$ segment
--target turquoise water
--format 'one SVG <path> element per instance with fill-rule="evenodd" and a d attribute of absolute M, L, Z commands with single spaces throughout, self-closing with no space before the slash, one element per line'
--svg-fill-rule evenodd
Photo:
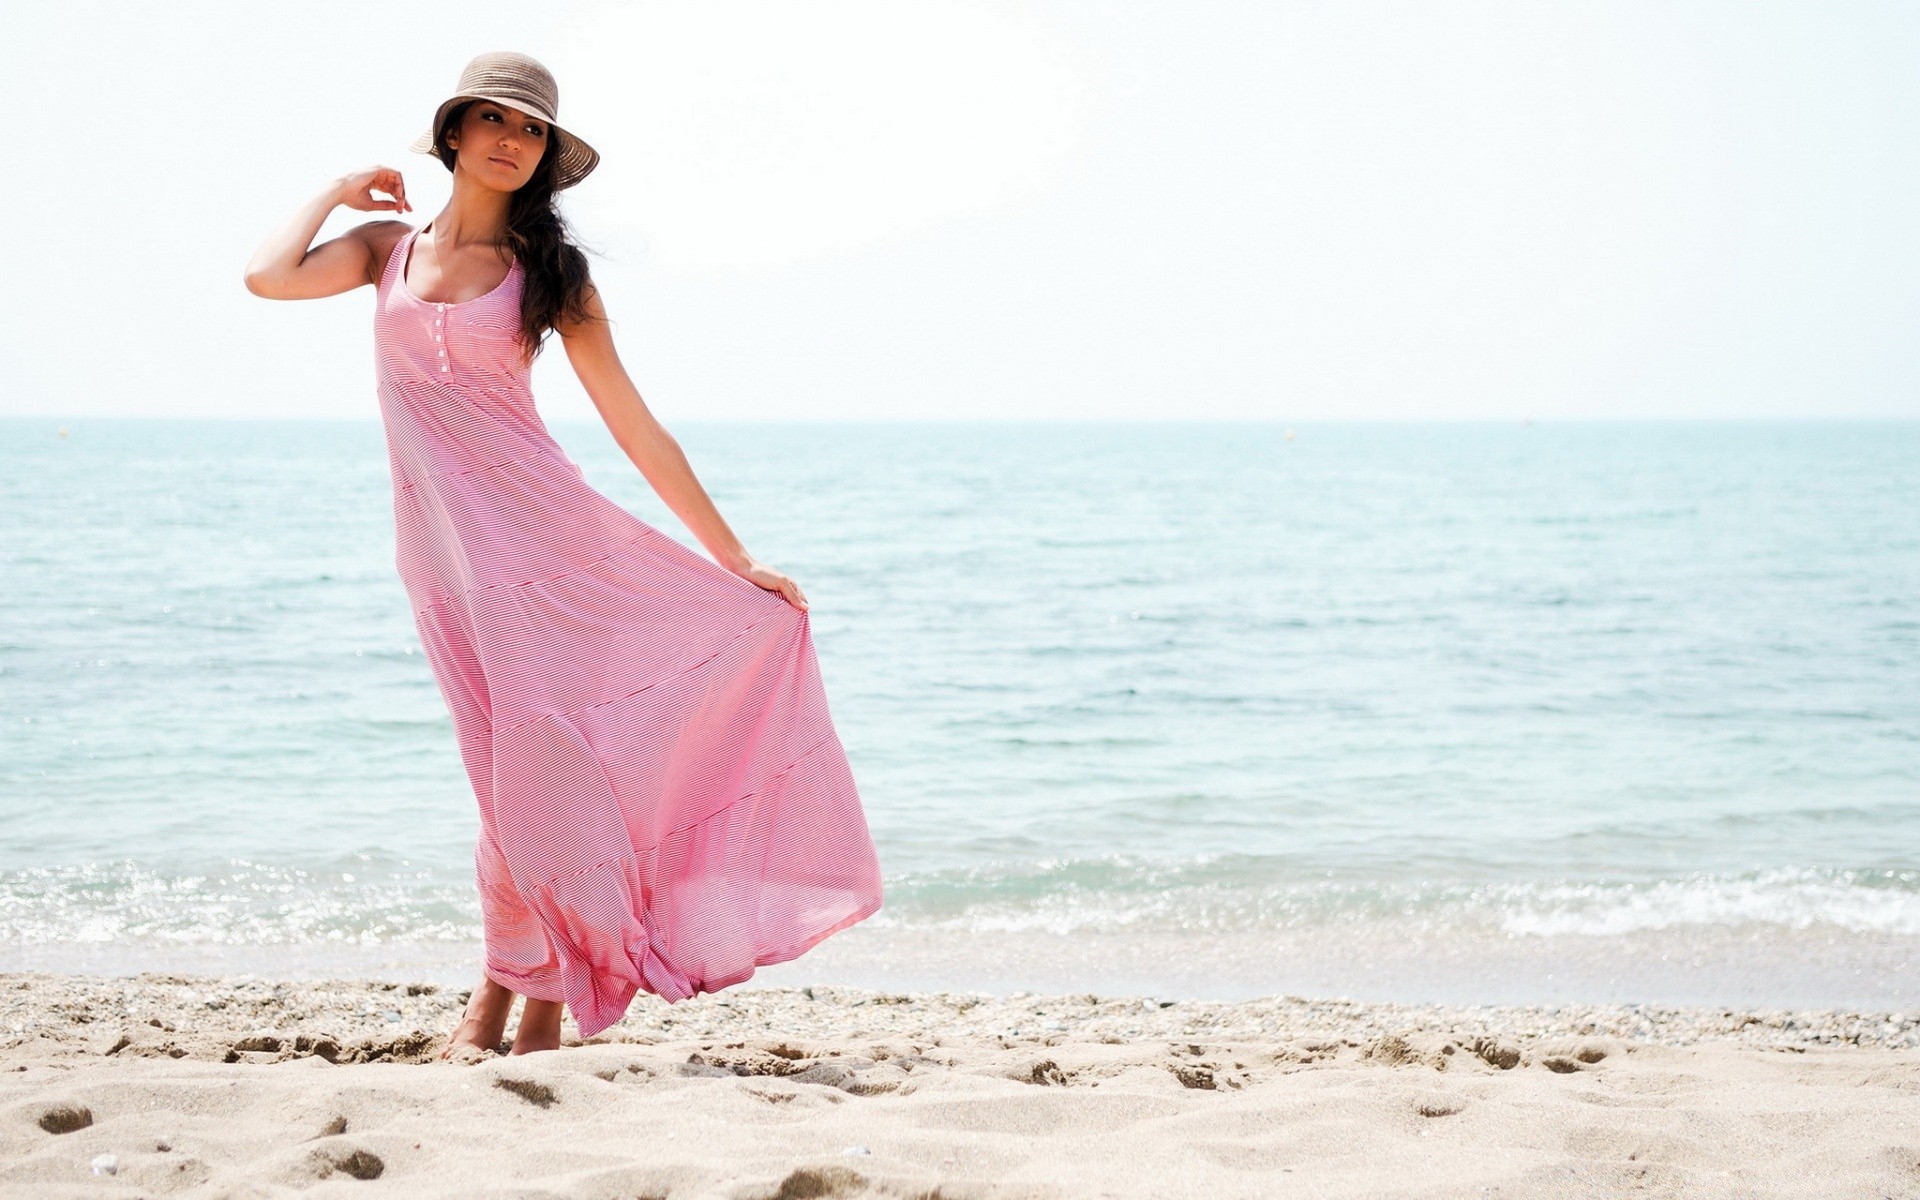
<path fill-rule="evenodd" d="M 1378 998 L 1920 1005 L 1920 424 L 1850 422 L 1299 424 L 847 424 L 733 425 L 684 421 L 673 430 L 750 550 L 802 582 L 834 716 L 861 786 L 889 888 L 883 912 L 763 980 L 1235 996 L 1287 991 Z M 473 978 L 478 915 L 471 879 L 473 800 L 393 564 L 389 474 L 377 423 L 66 420 L 11 419 L 0 435 L 0 969 L 189 969 Z M 672 537 L 697 545 L 597 425 L 553 426 L 595 486 Z"/>

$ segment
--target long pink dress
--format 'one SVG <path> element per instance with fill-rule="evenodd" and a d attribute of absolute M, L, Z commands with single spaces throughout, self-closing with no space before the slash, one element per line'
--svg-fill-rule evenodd
<path fill-rule="evenodd" d="M 759 966 L 790 960 L 881 907 L 879 864 L 848 762 L 831 720 L 805 613 L 647 525 L 589 486 L 538 416 L 516 340 L 523 269 L 517 261 L 493 292 L 465 303 L 423 302 L 405 282 L 417 229 L 400 239 L 382 272 L 375 323 L 378 389 L 394 485 L 397 564 L 426 654 L 445 698 L 480 812 L 475 861 L 483 917 L 486 974 L 517 993 L 568 1004 L 584 1037 L 618 1022 L 639 989 L 673 1002 L 742 982 Z"/>

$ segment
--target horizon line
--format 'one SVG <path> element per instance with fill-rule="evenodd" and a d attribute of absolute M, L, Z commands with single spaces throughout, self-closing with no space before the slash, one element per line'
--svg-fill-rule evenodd
<path fill-rule="evenodd" d="M 1266 425 L 1281 427 L 1353 424 L 1491 424 L 1514 425 L 1549 424 L 1604 424 L 1867 423 L 1920 424 L 1920 415 L 1793 415 L 1670 416 L 1408 417 L 1391 416 L 1303 417 L 957 417 L 735 417 L 689 416 L 660 417 L 675 424 L 806 425 Z M 194 421 L 240 423 L 307 423 L 382 424 L 379 413 L 362 416 L 240 416 L 181 414 L 158 415 L 126 415 L 0 414 L 0 422 L 156 421 Z M 604 422 L 582 417 L 542 418 L 547 425 L 601 426 Z"/>

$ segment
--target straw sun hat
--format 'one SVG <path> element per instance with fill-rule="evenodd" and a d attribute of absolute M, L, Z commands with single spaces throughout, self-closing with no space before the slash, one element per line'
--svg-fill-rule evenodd
<path fill-rule="evenodd" d="M 462 72 L 454 94 L 440 105 L 428 130 L 412 143 L 411 150 L 439 157 L 438 134 L 452 107 L 464 101 L 484 99 L 521 110 L 549 125 L 556 144 L 547 152 L 556 156 L 553 166 L 553 187 L 556 192 L 580 182 L 597 166 L 600 156 L 589 144 L 557 124 L 558 88 L 553 76 L 542 64 L 528 56 L 512 52 L 490 52 L 475 57 Z"/>

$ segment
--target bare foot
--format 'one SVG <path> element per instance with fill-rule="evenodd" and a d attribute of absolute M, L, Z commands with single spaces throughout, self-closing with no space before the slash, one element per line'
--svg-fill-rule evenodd
<path fill-rule="evenodd" d="M 442 1060 L 466 1063 L 477 1061 L 498 1050 L 516 995 L 489 977 L 485 977 L 471 995 L 460 1022 L 439 1055 Z"/>
<path fill-rule="evenodd" d="M 522 1009 L 520 1021 L 510 1053 L 516 1055 L 558 1049 L 561 1043 L 562 1018 L 564 1011 L 564 1003 L 528 998 Z"/>

